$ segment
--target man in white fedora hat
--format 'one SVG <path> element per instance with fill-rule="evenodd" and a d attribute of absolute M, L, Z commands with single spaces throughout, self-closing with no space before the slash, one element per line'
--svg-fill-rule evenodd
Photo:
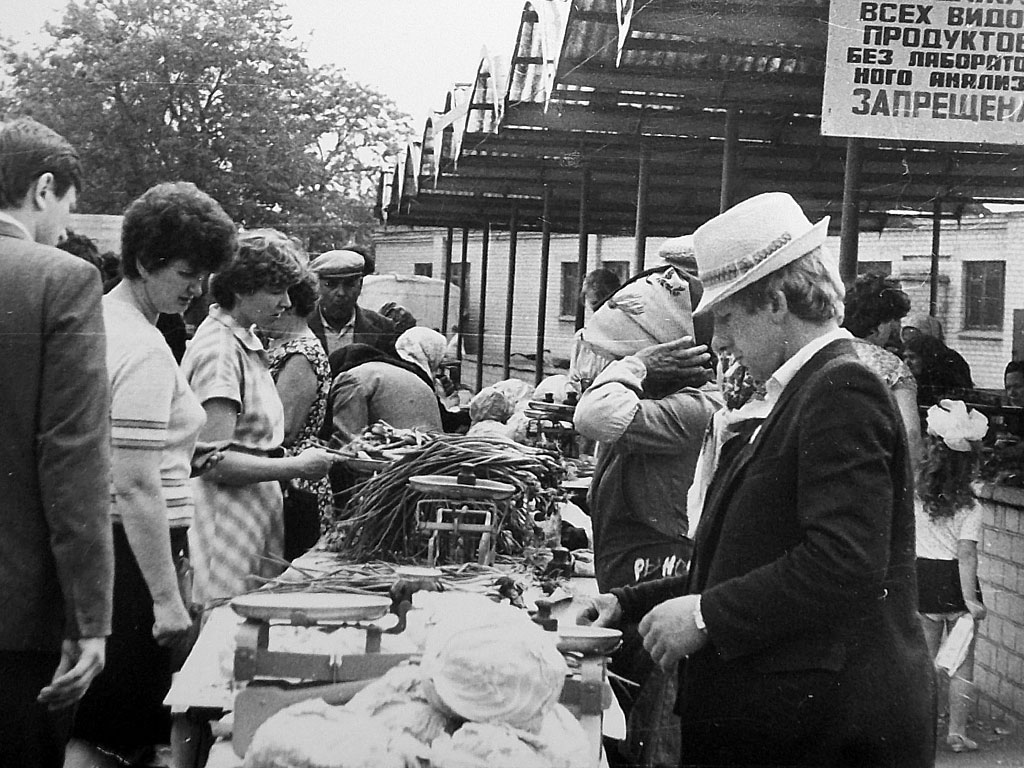
<path fill-rule="evenodd" d="M 702 225 L 693 236 L 705 293 L 695 313 L 714 315 L 714 349 L 731 354 L 766 384 L 769 412 L 762 425 L 718 466 L 706 495 L 689 574 L 599 595 L 584 616 L 605 624 L 639 617 L 645 647 L 663 667 L 681 659 L 679 703 L 683 765 L 930 766 L 935 762 L 934 672 L 918 619 L 912 486 L 906 439 L 899 415 L 881 380 L 861 363 L 841 322 L 844 292 L 836 263 L 824 247 L 828 219 L 812 225 L 789 194 L 771 193 L 751 198 Z"/>

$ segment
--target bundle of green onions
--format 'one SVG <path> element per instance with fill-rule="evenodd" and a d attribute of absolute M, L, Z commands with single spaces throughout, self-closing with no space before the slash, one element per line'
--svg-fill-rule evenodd
<path fill-rule="evenodd" d="M 422 475 L 456 475 L 465 468 L 472 468 L 477 478 L 507 483 L 517 488 L 509 504 L 512 511 L 499 523 L 498 552 L 515 555 L 532 542 L 534 535 L 533 511 L 546 512 L 555 502 L 565 470 L 554 452 L 512 442 L 501 438 L 443 435 L 418 450 L 404 455 L 381 472 L 358 483 L 352 489 L 350 498 L 325 538 L 326 548 L 356 562 L 385 559 L 397 562 L 410 562 L 425 557 L 427 540 L 416 532 L 416 504 L 426 497 L 408 485 L 411 477 Z"/>

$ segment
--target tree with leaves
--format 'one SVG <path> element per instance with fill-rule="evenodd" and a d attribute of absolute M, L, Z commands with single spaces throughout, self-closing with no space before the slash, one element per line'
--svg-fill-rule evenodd
<path fill-rule="evenodd" d="M 396 151 L 409 137 L 410 121 L 384 96 L 349 80 L 336 68 L 310 66 L 302 46 L 290 36 L 290 19 L 277 0 L 71 0 L 61 23 L 45 27 L 52 41 L 27 54 L 1 42 L 7 86 L 0 95 L 0 113 L 31 115 L 66 136 L 82 153 L 88 180 L 78 207 L 84 212 L 120 214 L 128 203 L 156 182 L 189 180 L 217 199 L 237 222 L 245 227 L 270 226 L 295 234 L 314 252 L 365 238 L 372 223 L 371 210 L 381 158 Z"/>

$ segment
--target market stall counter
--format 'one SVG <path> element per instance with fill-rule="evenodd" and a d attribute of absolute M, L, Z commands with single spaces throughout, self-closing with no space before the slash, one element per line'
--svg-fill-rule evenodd
<path fill-rule="evenodd" d="M 165 701 L 172 711 L 172 758 L 175 768 L 190 768 L 238 766 L 262 724 L 287 706 L 306 700 L 323 699 L 338 706 L 391 672 L 430 657 L 429 632 L 439 632 L 434 623 L 455 617 L 465 623 L 453 637 L 476 624 L 475 613 L 501 609 L 511 613 L 482 620 L 483 624 L 521 618 L 527 612 L 511 608 L 510 603 L 533 609 L 538 622 L 527 622 L 531 631 L 541 622 L 561 631 L 556 642 L 569 671 L 558 686 L 560 700 L 576 717 L 588 744 L 586 760 L 573 765 L 594 768 L 602 764 L 601 731 L 621 738 L 625 726 L 607 682 L 606 660 L 619 642 L 614 631 L 575 627 L 575 617 L 586 597 L 597 592 L 594 578 L 560 579 L 551 594 L 551 580 L 542 585 L 520 561 L 487 566 L 474 563 L 432 569 L 383 563 L 351 564 L 335 553 L 313 551 L 298 559 L 280 580 L 268 588 L 212 610 L 187 661 L 175 678 Z M 219 733 L 232 729 L 231 741 L 212 742 L 210 722 L 217 722 Z M 442 749 L 455 749 L 457 738 L 453 734 Z"/>

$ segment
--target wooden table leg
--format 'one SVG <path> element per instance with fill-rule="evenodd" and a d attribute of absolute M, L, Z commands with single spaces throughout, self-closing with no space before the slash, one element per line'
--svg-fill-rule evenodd
<path fill-rule="evenodd" d="M 191 709 L 185 712 L 172 713 L 170 743 L 173 768 L 203 768 L 206 764 L 213 741 L 210 719 L 217 716 L 205 710 Z"/>

